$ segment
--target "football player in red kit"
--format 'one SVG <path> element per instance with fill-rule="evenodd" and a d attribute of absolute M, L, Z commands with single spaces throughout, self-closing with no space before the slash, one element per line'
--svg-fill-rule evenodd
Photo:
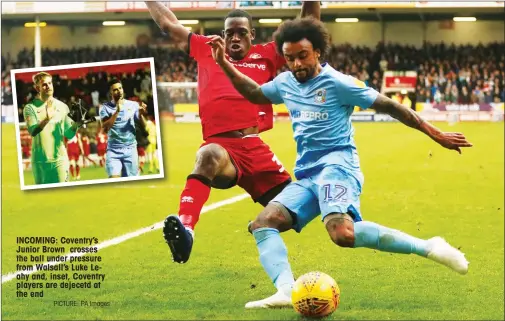
<path fill-rule="evenodd" d="M 189 259 L 194 240 L 194 228 L 199 218 L 201 210 L 210 195 L 211 188 L 226 189 L 238 185 L 251 195 L 253 200 L 265 206 L 286 186 L 291 182 L 290 176 L 275 155 L 259 136 L 260 132 L 270 129 L 273 125 L 273 110 L 271 105 L 255 105 L 243 98 L 233 87 L 222 70 L 214 61 L 207 37 L 192 33 L 185 28 L 171 11 L 161 3 L 145 1 L 153 19 L 162 30 L 169 35 L 172 41 L 185 47 L 190 56 L 198 62 L 198 102 L 204 142 L 197 151 L 195 166 L 188 178 L 180 197 L 178 216 L 170 215 L 164 221 L 163 233 L 175 262 L 184 263 Z M 279 70 L 285 63 L 283 56 L 277 52 L 274 41 L 260 46 L 251 44 L 255 34 L 251 16 L 245 11 L 236 9 L 229 12 L 225 19 L 223 34 L 226 44 L 226 52 L 229 60 L 241 71 L 260 84 L 266 83 L 274 78 Z M 320 15 L 320 1 L 307 1 L 302 4 L 302 16 L 311 15 L 319 19 Z"/>
<path fill-rule="evenodd" d="M 89 167 L 89 162 L 88 162 L 90 151 L 89 139 L 86 133 L 84 133 L 81 137 L 83 148 L 83 166 L 85 167 Z"/>
<path fill-rule="evenodd" d="M 105 155 L 107 147 L 107 135 L 101 130 L 99 130 L 96 135 L 97 149 L 97 154 L 99 159 L 99 163 L 101 167 L 103 167 L 105 163 Z"/>
<path fill-rule="evenodd" d="M 31 159 L 31 146 L 32 142 L 31 139 L 32 139 L 30 134 L 26 128 L 21 128 L 20 131 L 22 156 L 23 160 L 24 169 L 28 169 L 30 165 Z"/>
<path fill-rule="evenodd" d="M 82 136 L 80 132 L 77 132 L 75 136 L 71 139 L 67 141 L 67 150 L 70 166 L 70 170 L 71 176 L 73 180 L 80 180 L 80 170 L 79 161 L 80 155 L 84 152 L 82 140 Z"/>

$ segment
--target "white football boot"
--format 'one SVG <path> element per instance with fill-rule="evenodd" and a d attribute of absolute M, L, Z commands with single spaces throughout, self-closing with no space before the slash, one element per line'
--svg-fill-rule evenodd
<path fill-rule="evenodd" d="M 468 267 L 469 263 L 466 259 L 464 253 L 453 247 L 442 238 L 440 237 L 434 237 L 428 240 L 430 249 L 428 253 L 427 258 L 444 265 L 459 273 L 465 275 L 468 271 Z"/>
<path fill-rule="evenodd" d="M 272 308 L 292 308 L 292 302 L 291 298 L 282 291 L 278 291 L 273 295 L 267 298 L 257 301 L 253 301 L 246 303 L 245 308 L 248 309 Z"/>

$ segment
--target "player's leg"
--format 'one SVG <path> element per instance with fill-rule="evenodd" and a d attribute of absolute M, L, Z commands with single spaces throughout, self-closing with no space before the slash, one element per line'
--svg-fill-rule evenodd
<path fill-rule="evenodd" d="M 159 161 L 157 155 L 156 143 L 152 143 L 151 145 L 150 143 L 151 151 L 151 160 L 153 163 L 154 169 L 157 173 L 159 170 Z"/>
<path fill-rule="evenodd" d="M 348 214 L 338 213 L 333 213 L 325 217 L 325 225 L 332 240 L 339 246 L 357 248 L 363 247 L 392 253 L 413 254 L 428 258 L 436 262 L 444 265 L 461 274 L 466 274 L 468 271 L 468 262 L 463 254 L 440 237 L 435 237 L 428 240 L 420 239 L 398 230 L 382 226 L 376 223 L 367 221 L 353 222 L 352 216 Z"/>
<path fill-rule="evenodd" d="M 108 176 L 110 178 L 116 178 L 121 177 L 122 171 L 122 167 L 121 156 L 111 149 L 107 149 L 106 156 L 105 168 Z"/>
<path fill-rule="evenodd" d="M 100 147 L 97 151 L 98 156 L 99 160 L 99 163 L 100 167 L 103 167 L 105 163 L 105 161 L 104 157 L 105 151 Z"/>
<path fill-rule="evenodd" d="M 124 154 L 122 159 L 123 167 L 123 171 L 122 173 L 123 177 L 127 177 L 138 176 L 139 171 L 138 156 L 138 152 L 136 147 L 131 147 L 133 148 L 124 148 Z"/>
<path fill-rule="evenodd" d="M 69 152 L 70 171 L 72 178 L 72 179 L 76 179 L 79 180 L 80 178 L 80 167 L 79 162 L 80 156 L 79 152 L 71 152 L 70 154 Z"/>
<path fill-rule="evenodd" d="M 415 254 L 426 257 L 443 264 L 462 274 L 467 272 L 468 264 L 463 254 L 440 238 L 435 238 L 428 240 L 420 239 L 400 231 L 361 219 L 359 198 L 361 191 L 360 180 L 353 175 L 334 167 L 326 167 L 319 177 L 318 192 L 320 205 L 324 223 L 332 241 L 341 247 L 358 248 L 364 247 L 392 253 Z"/>
<path fill-rule="evenodd" d="M 174 215 L 168 216 L 164 222 L 163 234 L 172 254 L 173 260 L 178 263 L 185 263 L 189 258 L 193 244 L 194 234 L 194 229 L 199 219 L 201 211 L 210 194 L 211 187 L 222 188 L 228 188 L 234 185 L 239 173 L 233 164 L 230 156 L 226 149 L 220 145 L 215 143 L 211 143 L 201 147 L 197 153 L 195 166 L 192 172 L 187 178 L 186 184 L 180 196 L 178 216 Z"/>
<path fill-rule="evenodd" d="M 68 182 L 69 176 L 69 164 L 67 159 L 63 160 L 60 159 L 54 162 L 46 163 L 41 168 L 43 172 L 43 184 L 52 184 L 57 183 Z"/>
<path fill-rule="evenodd" d="M 256 241 L 258 249 L 260 261 L 263 267 L 278 290 L 275 294 L 262 300 L 250 302 L 246 304 L 245 308 L 265 308 L 288 307 L 292 306 L 291 297 L 292 288 L 295 281 L 288 260 L 287 249 L 279 233 L 293 228 L 298 232 L 319 214 L 319 208 L 317 199 L 306 185 L 309 181 L 303 180 L 288 185 L 257 217 L 249 226 Z"/>
<path fill-rule="evenodd" d="M 145 162 L 148 163 L 149 163 L 149 173 L 152 173 L 154 168 L 154 165 L 151 153 L 152 148 L 152 144 L 150 142 L 147 147 L 145 149 Z"/>
<path fill-rule="evenodd" d="M 89 164 L 85 154 L 83 152 L 82 157 L 82 165 L 84 168 L 89 167 Z"/>
<path fill-rule="evenodd" d="M 80 170 L 79 157 L 78 157 L 75 162 L 76 180 L 80 180 Z"/>
<path fill-rule="evenodd" d="M 62 160 L 58 160 L 58 161 L 54 163 L 54 169 L 56 174 L 57 180 L 57 182 L 61 183 L 62 182 L 68 182 L 69 180 L 69 164 L 68 159 L 64 159 Z"/>
<path fill-rule="evenodd" d="M 149 161 L 147 156 L 146 158 L 146 150 L 144 147 L 138 146 L 137 147 L 138 159 L 139 167 L 139 171 L 143 173 L 144 171 L 144 166 L 147 160 L 148 163 Z"/>
<path fill-rule="evenodd" d="M 43 184 L 44 182 L 44 163 L 40 163 L 34 162 L 32 159 L 32 171 L 34 178 L 35 184 Z"/>
<path fill-rule="evenodd" d="M 69 163 L 70 163 L 70 167 L 69 167 L 72 180 L 73 179 L 75 179 L 75 171 L 76 163 L 75 159 L 71 158 L 70 158 Z"/>

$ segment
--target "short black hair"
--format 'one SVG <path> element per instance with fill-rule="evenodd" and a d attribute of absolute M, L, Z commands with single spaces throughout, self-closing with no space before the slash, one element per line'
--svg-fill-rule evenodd
<path fill-rule="evenodd" d="M 118 83 L 122 84 L 119 78 L 115 78 L 115 77 L 111 79 L 108 84 L 109 88 L 110 89 L 114 84 Z"/>
<path fill-rule="evenodd" d="M 330 45 L 330 40 L 329 33 L 322 22 L 311 17 L 304 18 L 299 18 L 292 20 L 288 20 L 282 23 L 275 32 L 273 36 L 279 53 L 282 54 L 282 47 L 285 42 L 297 42 L 303 39 L 306 39 L 312 43 L 314 50 L 319 49 L 323 57 L 328 52 Z"/>
<path fill-rule="evenodd" d="M 252 17 L 249 13 L 243 10 L 239 9 L 235 9 L 231 11 L 226 15 L 225 20 L 229 18 L 247 18 L 249 23 L 249 27 L 252 29 L 253 28 Z"/>

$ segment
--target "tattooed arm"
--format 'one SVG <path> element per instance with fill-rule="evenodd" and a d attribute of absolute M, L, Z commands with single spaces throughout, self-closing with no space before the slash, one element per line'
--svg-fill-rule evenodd
<path fill-rule="evenodd" d="M 460 147 L 470 147 L 473 145 L 468 142 L 462 133 L 443 132 L 431 124 L 422 119 L 415 111 L 381 94 L 379 94 L 376 99 L 371 108 L 376 110 L 379 113 L 383 113 L 387 114 L 408 126 L 416 129 L 422 132 L 447 149 L 455 150 L 461 153 Z"/>
<path fill-rule="evenodd" d="M 180 45 L 187 46 L 188 37 L 190 32 L 181 24 L 171 10 L 164 5 L 160 2 L 149 1 L 145 1 L 152 18 L 160 28 L 164 32 L 170 35 L 171 40 L 175 43 Z"/>

